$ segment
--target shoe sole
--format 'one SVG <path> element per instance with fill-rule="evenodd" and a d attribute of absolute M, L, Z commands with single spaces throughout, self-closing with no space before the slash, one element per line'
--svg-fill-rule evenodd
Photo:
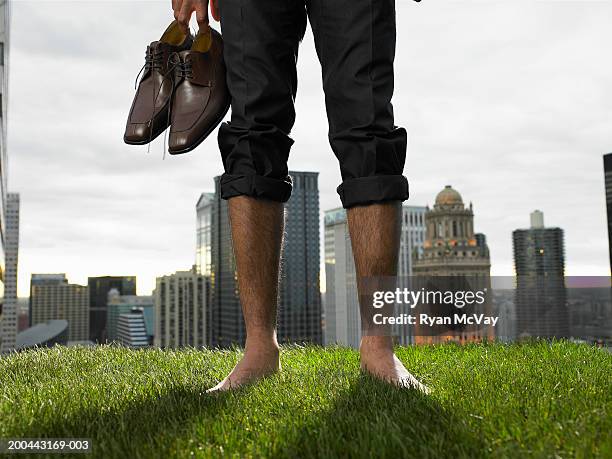
<path fill-rule="evenodd" d="M 211 125 L 208 130 L 203 133 L 204 134 L 197 139 L 193 144 L 186 148 L 181 150 L 168 150 L 168 153 L 172 155 L 177 155 L 187 153 L 192 151 L 200 145 L 217 127 L 221 122 L 229 110 L 231 103 L 231 98 L 224 108 L 218 117 Z"/>

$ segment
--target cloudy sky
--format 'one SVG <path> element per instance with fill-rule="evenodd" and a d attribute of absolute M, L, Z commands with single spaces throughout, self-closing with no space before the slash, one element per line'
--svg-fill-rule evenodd
<path fill-rule="evenodd" d="M 452 184 L 475 209 L 476 230 L 488 235 L 494 275 L 512 274 L 511 230 L 528 226 L 530 210 L 543 209 L 547 225 L 565 228 L 568 275 L 609 275 L 602 154 L 612 150 L 612 61 L 609 56 L 612 39 L 612 1 L 485 1 L 397 0 L 398 39 L 395 104 L 396 122 L 409 130 L 410 139 L 405 172 L 411 184 L 410 205 L 430 205 L 444 184 Z M 88 275 L 137 274 L 139 294 L 150 294 L 155 276 L 187 268 L 194 262 L 195 230 L 195 204 L 201 191 L 212 190 L 212 178 L 223 171 L 214 135 L 190 155 L 162 158 L 163 146 L 159 139 L 150 149 L 123 145 L 122 134 L 133 94 L 133 81 L 143 62 L 145 46 L 159 36 L 171 18 L 170 1 L 83 2 L 18 1 L 13 1 L 10 57 L 9 142 L 9 188 L 22 194 L 19 294 L 27 296 L 31 272 L 66 272 L 72 282 L 85 283 Z M 296 123 L 290 169 L 320 171 L 321 210 L 339 206 L 335 189 L 341 178 L 327 140 L 320 72 L 309 30 L 301 48 Z"/>

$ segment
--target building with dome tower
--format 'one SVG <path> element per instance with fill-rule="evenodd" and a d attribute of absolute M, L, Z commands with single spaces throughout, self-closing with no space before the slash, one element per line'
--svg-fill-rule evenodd
<path fill-rule="evenodd" d="M 460 275 L 490 277 L 490 262 L 488 249 L 485 236 L 474 232 L 474 218 L 472 202 L 466 209 L 460 194 L 448 184 L 437 196 L 433 209 L 427 208 L 425 218 L 426 234 L 422 254 L 413 261 L 413 267 L 414 275 L 426 275 L 449 276 Z"/>
<path fill-rule="evenodd" d="M 427 208 L 425 216 L 426 237 L 421 254 L 415 254 L 413 261 L 413 273 L 416 279 L 431 279 L 432 276 L 465 281 L 480 288 L 490 289 L 490 257 L 485 235 L 474 231 L 474 216 L 472 202 L 466 207 L 459 192 L 447 185 L 436 197 L 433 209 Z M 432 334 L 417 325 L 415 329 L 415 344 L 425 344 L 451 340 L 459 342 L 479 341 L 485 338 L 492 338 L 494 334 L 491 328 L 481 328 L 473 330 L 458 329 L 440 330 Z"/>

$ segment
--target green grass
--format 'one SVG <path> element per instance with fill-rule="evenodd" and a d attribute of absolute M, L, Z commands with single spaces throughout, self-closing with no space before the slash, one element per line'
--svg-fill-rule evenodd
<path fill-rule="evenodd" d="M 343 348 L 289 347 L 282 354 L 283 372 L 260 383 L 232 393 L 213 396 L 205 393 L 239 359 L 240 351 L 154 350 L 134 351 L 115 347 L 51 349 L 25 352 L 0 359 L 0 437 L 88 437 L 93 439 L 93 454 L 97 457 L 137 458 L 142 457 L 262 457 L 612 457 L 612 354 L 592 347 L 561 342 L 516 345 L 486 344 L 461 347 L 453 345 L 397 349 L 399 357 L 433 392 L 427 397 L 413 391 L 395 389 L 360 374 L 357 352 Z"/>

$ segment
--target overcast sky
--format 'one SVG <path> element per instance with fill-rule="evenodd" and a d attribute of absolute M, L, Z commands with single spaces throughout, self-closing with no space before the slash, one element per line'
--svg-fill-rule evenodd
<path fill-rule="evenodd" d="M 529 225 L 529 214 L 535 207 L 544 211 L 546 225 L 565 229 L 567 275 L 609 275 L 602 154 L 612 150 L 612 61 L 609 54 L 612 41 L 612 1 L 484 1 L 398 0 L 397 9 L 398 30 L 395 105 L 396 123 L 407 128 L 410 140 L 405 172 L 410 182 L 410 205 L 432 204 L 437 191 L 451 183 L 475 209 L 475 230 L 487 234 L 494 275 L 512 275 L 511 230 Z M 223 171 L 214 134 L 192 154 L 163 159 L 161 139 L 150 148 L 123 145 L 122 134 L 133 95 L 133 81 L 142 64 L 146 45 L 159 36 L 171 19 L 170 1 L 60 2 L 14 0 L 10 50 L 9 129 L 9 189 L 21 193 L 21 239 L 19 259 L 19 294 L 27 296 L 31 272 L 66 272 L 72 282 L 85 283 L 88 275 L 137 275 L 139 294 L 150 294 L 156 276 L 190 267 L 195 258 L 195 204 L 201 191 L 212 191 L 212 178 Z M 296 126 L 291 136 L 296 140 L 290 160 L 290 169 L 320 171 L 321 210 L 340 206 L 335 189 L 340 181 L 337 163 L 329 147 L 319 68 L 309 30 L 300 51 Z"/>

